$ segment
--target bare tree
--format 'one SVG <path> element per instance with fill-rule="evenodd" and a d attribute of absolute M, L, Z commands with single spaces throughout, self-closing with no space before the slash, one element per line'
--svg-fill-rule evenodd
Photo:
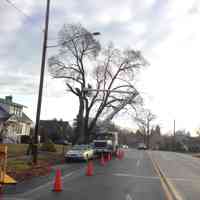
<path fill-rule="evenodd" d="M 148 109 L 141 109 L 137 114 L 136 118 L 135 116 L 135 121 L 136 121 L 144 137 L 144 143 L 148 144 L 147 145 L 147 148 L 149 148 L 150 138 L 150 123 L 157 117 Z"/>
<path fill-rule="evenodd" d="M 94 39 L 93 35 L 80 25 L 65 25 L 59 34 L 61 48 L 58 55 L 54 56 L 49 59 L 49 68 L 51 73 L 54 78 L 63 78 L 69 91 L 78 97 L 79 101 L 79 111 L 77 117 L 78 131 L 79 135 L 82 133 L 85 137 L 85 142 L 88 141 L 98 119 L 106 114 L 108 114 L 114 110 L 119 108 L 119 105 L 126 101 L 127 103 L 120 107 L 120 110 L 124 109 L 128 104 L 134 108 L 136 104 L 141 102 L 141 98 L 138 91 L 135 89 L 133 81 L 134 81 L 137 70 L 146 65 L 147 63 L 139 51 L 136 51 L 129 49 L 122 51 L 116 48 L 111 43 L 108 47 L 101 49 L 98 41 Z M 97 89 L 93 92 L 93 88 Z M 118 93 L 119 89 L 122 93 Z"/>
<path fill-rule="evenodd" d="M 198 128 L 197 132 L 196 130 L 196 134 L 199 138 L 200 136 L 200 128 Z"/>

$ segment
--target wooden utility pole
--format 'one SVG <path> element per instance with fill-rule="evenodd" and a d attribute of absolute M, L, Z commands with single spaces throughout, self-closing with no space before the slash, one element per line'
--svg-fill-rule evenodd
<path fill-rule="evenodd" d="M 147 147 L 149 150 L 150 144 L 150 126 L 149 128 L 150 124 L 150 120 L 148 118 L 147 121 Z"/>
<path fill-rule="evenodd" d="M 174 119 L 174 124 L 173 131 L 173 135 L 175 138 L 175 131 L 176 133 L 175 126 L 175 121 Z"/>
<path fill-rule="evenodd" d="M 40 78 L 39 89 L 38 100 L 37 107 L 36 120 L 34 133 L 34 137 L 33 154 L 33 163 L 36 164 L 37 164 L 38 152 L 38 134 L 40 119 L 41 108 L 42 98 L 43 85 L 44 77 L 45 66 L 46 58 L 47 43 L 48 35 L 49 16 L 50 8 L 50 0 L 47 0 L 46 10 L 45 19 L 45 25 L 44 34 L 43 45 L 42 54 L 41 67 Z"/>

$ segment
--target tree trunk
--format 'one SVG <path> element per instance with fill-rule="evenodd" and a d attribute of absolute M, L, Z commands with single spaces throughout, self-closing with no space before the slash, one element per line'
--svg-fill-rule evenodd
<path fill-rule="evenodd" d="M 87 144 L 89 143 L 90 135 L 92 134 L 90 134 L 88 125 L 89 121 L 89 114 L 88 110 L 86 110 L 86 114 L 84 120 L 84 143 Z"/>
<path fill-rule="evenodd" d="M 75 137 L 74 135 L 72 144 L 76 144 L 77 142 L 81 137 L 82 135 L 83 137 L 84 131 L 84 115 L 83 117 L 84 111 L 84 102 L 82 98 L 80 96 L 79 99 L 79 111 L 77 117 L 77 123 L 74 133 Z"/>

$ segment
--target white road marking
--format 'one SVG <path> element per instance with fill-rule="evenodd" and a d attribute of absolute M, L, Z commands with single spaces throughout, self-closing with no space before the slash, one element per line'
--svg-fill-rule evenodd
<path fill-rule="evenodd" d="M 131 177 L 135 178 L 150 179 L 160 180 L 161 179 L 157 176 L 140 176 L 132 174 L 120 173 L 115 173 L 112 175 L 116 176 Z"/>
<path fill-rule="evenodd" d="M 200 182 L 200 179 L 188 178 L 171 178 L 167 177 L 169 180 L 176 181 L 190 182 Z"/>
<path fill-rule="evenodd" d="M 136 166 L 139 167 L 140 165 L 140 160 L 137 160 Z"/>
<path fill-rule="evenodd" d="M 55 180 L 52 180 L 42 185 L 31 190 L 21 194 L 23 196 L 29 195 L 36 192 L 49 186 L 53 185 L 54 181 Z M 77 172 L 81 170 L 79 169 L 77 170 L 75 170 L 70 173 L 67 174 L 61 177 L 63 178 L 60 179 L 64 180 L 66 178 L 71 176 Z"/>

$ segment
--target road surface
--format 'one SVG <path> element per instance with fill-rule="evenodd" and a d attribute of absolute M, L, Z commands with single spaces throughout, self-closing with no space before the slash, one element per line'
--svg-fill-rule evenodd
<path fill-rule="evenodd" d="M 127 149 L 123 160 L 114 159 L 106 164 L 106 166 L 101 166 L 98 161 L 94 161 L 94 176 L 89 177 L 85 175 L 86 163 L 78 163 L 64 164 L 59 166 L 62 171 L 62 178 L 63 190 L 59 193 L 52 192 L 53 184 L 53 179 L 55 172 L 55 168 L 52 172 L 50 176 L 39 178 L 16 185 L 6 189 L 3 199 L 34 199 L 41 200 L 46 199 L 51 200 L 55 199 L 60 200 L 68 199 L 73 200 L 135 200 L 156 200 L 173 199 L 184 200 L 188 199 L 195 200 L 200 199 L 200 161 L 187 155 L 169 152 L 149 151 Z"/>
<path fill-rule="evenodd" d="M 199 200 L 200 198 L 200 160 L 199 158 L 195 158 L 189 155 L 178 153 L 166 152 L 162 152 L 157 151 L 153 152 L 150 152 L 156 162 L 158 162 L 159 166 L 163 173 L 164 173 L 165 177 L 173 189 L 177 199 L 184 200 Z"/>

